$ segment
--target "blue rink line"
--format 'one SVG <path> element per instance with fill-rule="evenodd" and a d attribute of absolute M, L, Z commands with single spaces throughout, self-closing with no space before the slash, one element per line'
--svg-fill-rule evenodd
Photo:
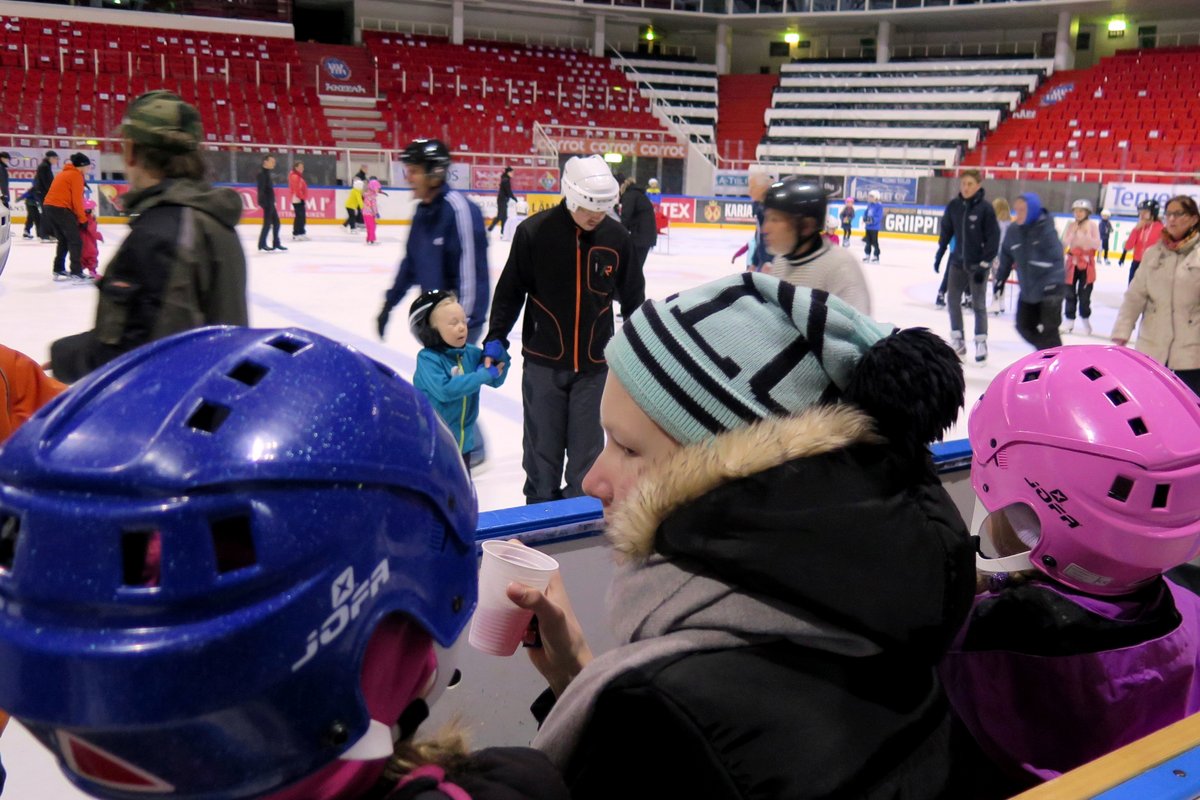
<path fill-rule="evenodd" d="M 394 367 L 404 374 L 411 376 L 416 368 L 415 360 L 403 353 L 390 349 L 383 344 L 364 337 L 299 309 L 251 291 L 247 296 L 252 303 L 287 319 L 299 326 L 317 332 L 324 332 L 329 337 L 350 345 L 377 360 Z M 486 407 L 489 412 L 494 412 L 519 425 L 523 424 L 523 413 L 521 404 L 498 393 L 491 392 L 481 396 L 481 407 Z"/>

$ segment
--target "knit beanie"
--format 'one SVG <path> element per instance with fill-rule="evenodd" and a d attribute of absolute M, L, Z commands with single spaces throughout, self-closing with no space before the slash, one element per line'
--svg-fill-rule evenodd
<path fill-rule="evenodd" d="M 647 300 L 626 322 L 605 350 L 609 367 L 640 408 L 672 438 L 683 445 L 692 444 L 770 416 L 794 415 L 813 405 L 841 400 L 854 403 L 876 419 L 884 437 L 922 447 L 951 425 L 963 403 L 965 387 L 960 360 L 941 338 L 923 329 L 896 330 L 894 326 L 876 322 L 827 292 L 799 287 L 765 274 L 746 272 L 726 277 L 656 302 Z"/>

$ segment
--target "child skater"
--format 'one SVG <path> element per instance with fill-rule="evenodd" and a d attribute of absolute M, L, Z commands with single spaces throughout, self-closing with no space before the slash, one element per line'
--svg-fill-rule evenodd
<path fill-rule="evenodd" d="M 98 244 L 104 241 L 103 237 L 99 230 L 95 214 L 96 202 L 92 200 L 84 200 L 84 208 L 87 220 L 81 231 L 82 237 L 81 263 L 92 279 L 98 278 L 99 249 Z"/>
<path fill-rule="evenodd" d="M 362 196 L 362 208 L 367 237 L 366 242 L 369 246 L 377 244 L 376 231 L 376 221 L 379 215 L 378 206 L 378 196 L 387 194 L 382 191 L 379 180 L 373 176 L 369 180 Z"/>
<path fill-rule="evenodd" d="M 976 559 L 980 585 L 973 609 L 941 669 L 952 708 L 979 748 L 959 762 L 967 782 L 957 798 L 1005 798 L 1081 765 L 1200 710 L 1200 597 L 1162 575 L 1195 557 L 1200 547 L 1200 408 L 1192 391 L 1164 366 L 1130 348 L 1088 345 L 1044 350 L 1024 357 L 995 378 L 969 416 L 973 486 L 988 514 L 981 531 L 981 551 L 998 557 Z M 1070 398 L 1070 412 L 1064 413 L 1060 398 Z"/>
<path fill-rule="evenodd" d="M 1126 239 L 1117 266 L 1123 265 L 1127 256 L 1132 252 L 1132 258 L 1128 276 L 1128 283 L 1132 282 L 1145 252 L 1150 247 L 1160 242 L 1165 225 L 1159 219 L 1160 206 L 1156 199 L 1148 198 L 1138 203 L 1138 220 Z"/>
<path fill-rule="evenodd" d="M 1101 241 L 1098 224 L 1090 218 L 1092 203 L 1084 198 L 1073 202 L 1072 208 L 1075 219 L 1067 225 L 1062 236 L 1062 242 L 1066 252 L 1065 265 L 1066 270 L 1065 321 L 1064 333 L 1074 332 L 1077 307 L 1082 334 L 1089 335 L 1093 332 L 1090 322 L 1091 306 L 1091 296 L 1096 276 L 1095 264 Z"/>
<path fill-rule="evenodd" d="M 428 397 L 435 410 L 453 434 L 464 460 L 469 467 L 469 454 L 475 449 L 475 432 L 479 411 L 479 393 L 482 386 L 499 387 L 504 383 L 509 356 L 498 341 L 488 342 L 486 350 L 467 343 L 468 330 L 465 311 L 453 293 L 436 290 L 422 294 L 410 307 L 408 327 L 423 347 L 419 354 L 413 380 L 414 387 Z"/>
<path fill-rule="evenodd" d="M 348 229 L 350 232 L 354 232 L 362 214 L 363 204 L 363 192 L 364 184 L 362 180 L 354 180 L 347 200 L 346 209 L 348 217 L 343 227 Z"/>
<path fill-rule="evenodd" d="M 1113 226 L 1111 220 L 1111 213 L 1109 209 L 1103 209 L 1100 213 L 1099 231 L 1101 240 L 1101 247 L 1099 256 L 1107 267 L 1112 264 L 1109 253 L 1110 245 L 1110 241 L 1113 231 Z"/>
<path fill-rule="evenodd" d="M 826 241 L 832 246 L 839 246 L 840 240 L 838 233 L 838 219 L 829 214 L 826 219 L 826 225 L 823 235 Z"/>

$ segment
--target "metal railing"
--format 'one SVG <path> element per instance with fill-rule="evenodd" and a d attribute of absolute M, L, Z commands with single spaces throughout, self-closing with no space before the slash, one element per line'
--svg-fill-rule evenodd
<path fill-rule="evenodd" d="M 716 167 L 715 156 L 715 143 L 702 147 L 689 136 L 683 126 L 687 124 L 682 117 L 671 111 L 655 94 L 653 85 L 629 63 L 617 45 L 609 45 L 615 60 L 627 79 L 631 79 L 637 87 L 650 101 L 655 114 L 665 125 L 678 142 L 684 143 Z"/>
<path fill-rule="evenodd" d="M 385 32 L 405 33 L 438 37 L 449 38 L 450 30 L 449 26 L 441 23 L 425 22 L 398 19 L 371 17 L 358 17 L 358 29 Z"/>
<path fill-rule="evenodd" d="M 618 40 L 610 43 L 611 48 L 621 52 L 635 53 L 652 57 L 657 55 L 680 58 L 696 58 L 697 48 L 691 45 L 675 45 L 659 41 L 653 42 L 651 51 L 646 53 L 640 53 L 639 48 L 648 44 L 642 40 L 636 40 L 632 43 Z"/>
<path fill-rule="evenodd" d="M 1162 171 L 1121 168 L 1053 167 L 962 164 L 954 167 L 938 168 L 939 173 L 948 176 L 956 176 L 966 170 L 979 170 L 986 178 L 1019 180 L 1024 179 L 1042 179 L 1035 176 L 1048 176 L 1043 179 L 1073 182 L 1087 182 L 1104 183 L 1116 181 L 1136 182 L 1152 179 L 1144 182 L 1159 183 L 1196 183 L 1196 171 Z"/>
<path fill-rule="evenodd" d="M 464 38 L 511 43 L 516 44 L 550 46 L 583 51 L 589 50 L 591 46 L 590 38 L 563 34 L 555 34 L 514 31 L 508 31 L 498 28 L 466 27 L 464 31 Z"/>

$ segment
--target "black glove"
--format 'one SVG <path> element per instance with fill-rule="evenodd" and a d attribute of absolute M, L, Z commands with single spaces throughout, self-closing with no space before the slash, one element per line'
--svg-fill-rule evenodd
<path fill-rule="evenodd" d="M 384 338 L 385 330 L 389 320 L 391 309 L 385 306 L 377 318 L 377 330 L 381 340 Z"/>
<path fill-rule="evenodd" d="M 990 271 L 990 264 L 985 262 L 978 265 L 973 272 L 972 277 L 973 282 L 977 284 L 984 284 Z"/>
<path fill-rule="evenodd" d="M 1118 261 L 1118 266 L 1124 265 L 1123 264 L 1127 255 L 1127 251 L 1122 251 L 1121 255 Z"/>
<path fill-rule="evenodd" d="M 933 269 L 935 274 L 940 273 L 940 257 L 935 259 L 933 265 Z"/>

